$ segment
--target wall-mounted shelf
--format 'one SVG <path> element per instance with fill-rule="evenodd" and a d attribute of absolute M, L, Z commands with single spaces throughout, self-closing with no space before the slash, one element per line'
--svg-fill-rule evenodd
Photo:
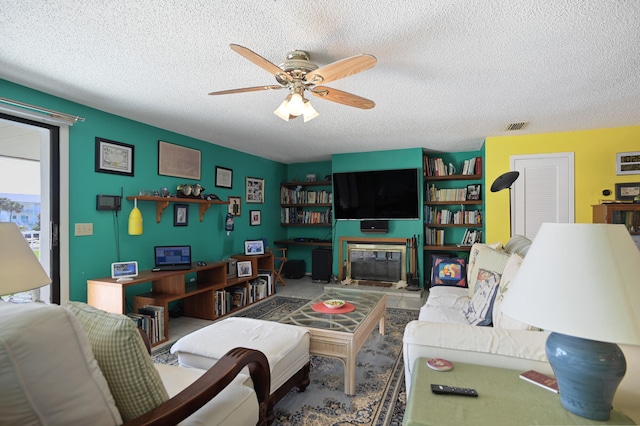
<path fill-rule="evenodd" d="M 200 222 L 202 222 L 205 213 L 211 205 L 218 205 L 229 204 L 229 201 L 217 200 L 208 200 L 173 197 L 166 197 L 150 196 L 127 196 L 126 199 L 132 201 L 136 199 L 139 201 L 150 201 L 156 203 L 156 222 L 160 223 L 162 214 L 169 205 L 171 203 L 192 203 L 199 204 L 200 216 L 199 214 Z"/>

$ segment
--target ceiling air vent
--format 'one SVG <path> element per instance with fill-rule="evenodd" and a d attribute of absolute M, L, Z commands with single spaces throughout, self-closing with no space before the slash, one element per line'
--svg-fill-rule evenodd
<path fill-rule="evenodd" d="M 505 130 L 507 131 L 511 131 L 520 130 L 524 128 L 528 123 L 526 122 L 520 122 L 518 123 L 512 123 L 508 125 L 507 126 Z"/>

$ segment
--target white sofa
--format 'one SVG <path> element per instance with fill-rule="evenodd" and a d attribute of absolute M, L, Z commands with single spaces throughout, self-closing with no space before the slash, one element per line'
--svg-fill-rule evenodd
<path fill-rule="evenodd" d="M 532 369 L 548 374 L 553 374 L 545 353 L 545 345 L 548 334 L 506 316 L 500 310 L 500 303 L 508 287 L 531 243 L 527 238 L 515 235 L 503 248 L 501 244 L 492 245 L 476 244 L 471 249 L 466 277 L 469 288 L 454 286 L 431 286 L 425 305 L 421 308 L 418 320 L 406 324 L 403 340 L 403 350 L 407 396 L 411 393 L 413 365 L 418 358 L 444 358 L 454 363 L 459 362 L 525 371 Z M 614 401 L 615 407 L 640 423 L 640 347 L 621 346 L 627 360 L 627 373 L 619 388 Z M 467 315 L 480 270 L 489 271 L 499 275 L 494 305 L 490 307 L 492 326 L 477 326 L 470 323 Z"/>

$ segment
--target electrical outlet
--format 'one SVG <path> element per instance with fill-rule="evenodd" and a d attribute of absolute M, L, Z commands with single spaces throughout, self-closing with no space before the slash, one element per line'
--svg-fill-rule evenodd
<path fill-rule="evenodd" d="M 75 226 L 75 236 L 88 236 L 93 235 L 93 223 L 76 223 Z"/>

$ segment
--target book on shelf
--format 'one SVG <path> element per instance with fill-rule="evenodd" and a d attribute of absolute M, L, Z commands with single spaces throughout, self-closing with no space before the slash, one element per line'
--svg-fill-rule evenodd
<path fill-rule="evenodd" d="M 558 388 L 558 384 L 555 378 L 548 376 L 534 370 L 530 370 L 523 373 L 521 373 L 519 377 L 524 380 L 539 386 L 555 393 L 559 392 Z"/>

